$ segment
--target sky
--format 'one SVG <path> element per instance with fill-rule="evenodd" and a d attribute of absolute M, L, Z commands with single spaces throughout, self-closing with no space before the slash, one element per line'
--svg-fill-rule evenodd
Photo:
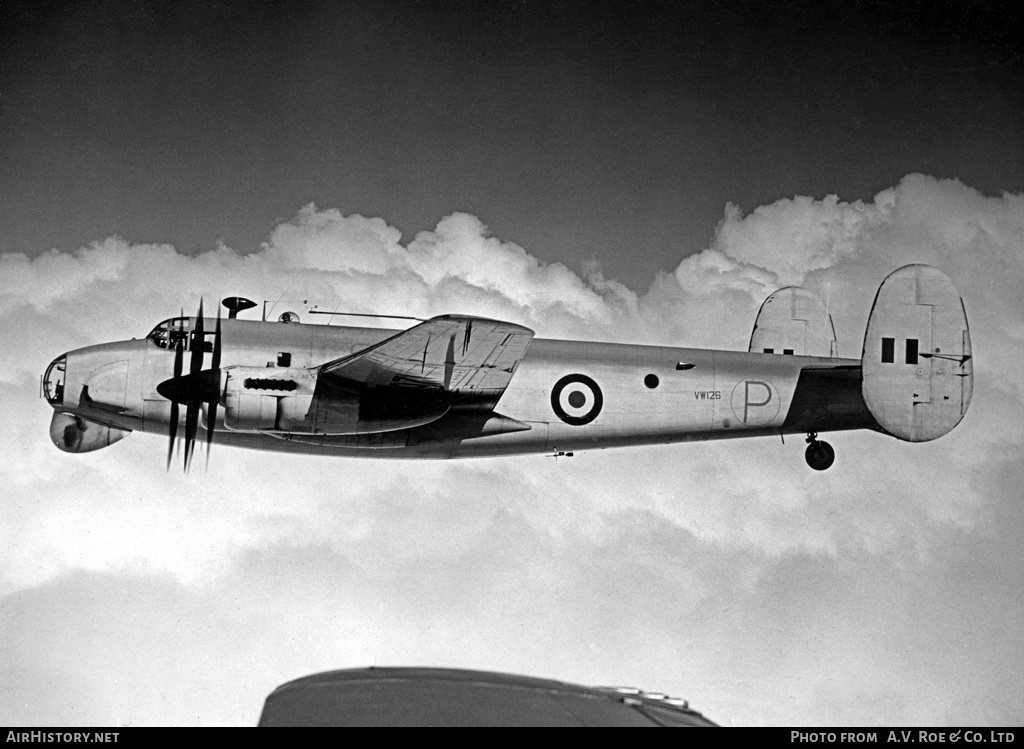
<path fill-rule="evenodd" d="M 681 697 L 722 725 L 1018 725 L 1024 718 L 1024 555 L 1020 548 L 1024 386 L 1024 78 L 1012 6 L 993 3 L 908 5 L 783 3 L 602 4 L 587 12 L 552 3 L 227 3 L 200 9 L 175 2 L 87 3 L 2 6 L 0 58 L 0 468 L 0 723 L 34 725 L 255 725 L 264 698 L 279 683 L 317 671 L 378 665 L 420 665 L 504 671 L 594 685 L 632 685 Z M 139 433 L 92 455 L 64 455 L 48 439 L 49 406 L 38 395 L 40 373 L 60 353 L 93 343 L 144 336 L 156 322 L 222 296 L 243 295 L 304 314 L 312 304 L 388 314 L 477 314 L 527 325 L 543 336 L 745 350 L 760 301 L 780 285 L 805 284 L 829 303 L 842 356 L 858 357 L 873 293 L 888 272 L 913 261 L 939 266 L 962 291 L 974 341 L 976 382 L 972 409 L 950 435 L 914 446 L 874 433 L 835 433 L 836 465 L 820 474 L 804 465 L 802 439 L 766 439 L 516 458 L 426 463 L 314 458 L 215 448 L 207 470 L 164 472 L 164 440 Z"/>

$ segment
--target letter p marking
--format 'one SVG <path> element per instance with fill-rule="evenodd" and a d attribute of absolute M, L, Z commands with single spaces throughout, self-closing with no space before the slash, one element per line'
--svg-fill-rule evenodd
<path fill-rule="evenodd" d="M 766 405 L 771 402 L 772 394 L 770 386 L 767 383 L 759 381 L 747 380 L 745 383 L 745 390 L 744 423 L 748 422 L 749 407 L 761 407 Z M 760 401 L 751 401 L 751 389 L 753 385 L 764 389 L 764 400 Z"/>

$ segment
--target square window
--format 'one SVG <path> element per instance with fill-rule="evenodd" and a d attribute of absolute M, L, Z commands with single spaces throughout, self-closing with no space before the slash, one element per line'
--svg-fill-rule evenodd
<path fill-rule="evenodd" d="M 881 355 L 881 363 L 894 363 L 894 347 L 895 339 L 883 337 L 881 342 L 882 346 Z"/>
<path fill-rule="evenodd" d="M 906 339 L 906 364 L 918 364 L 918 347 L 919 343 L 918 339 Z"/>
<path fill-rule="evenodd" d="M 279 352 L 277 358 L 277 365 L 280 367 L 289 367 L 291 364 L 291 354 L 288 352 Z"/>

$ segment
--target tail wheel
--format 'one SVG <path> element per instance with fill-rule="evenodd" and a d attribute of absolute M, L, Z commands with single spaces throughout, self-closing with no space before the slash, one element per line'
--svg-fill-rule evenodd
<path fill-rule="evenodd" d="M 808 438 L 808 446 L 805 453 L 805 458 L 809 466 L 814 470 L 821 471 L 828 469 L 834 463 L 835 457 L 835 452 L 833 448 L 829 443 L 817 440 L 815 434 Z"/>

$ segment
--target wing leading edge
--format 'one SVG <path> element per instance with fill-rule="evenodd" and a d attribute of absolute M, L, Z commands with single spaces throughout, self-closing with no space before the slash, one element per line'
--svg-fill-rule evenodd
<path fill-rule="evenodd" d="M 437 420 L 450 411 L 470 412 L 482 415 L 491 412 L 508 386 L 534 335 L 532 330 L 512 323 L 468 316 L 445 315 L 429 320 L 359 352 L 324 364 L 319 369 L 314 394 L 307 417 L 315 432 L 323 434 L 347 434 L 391 431 L 421 426 Z"/>

